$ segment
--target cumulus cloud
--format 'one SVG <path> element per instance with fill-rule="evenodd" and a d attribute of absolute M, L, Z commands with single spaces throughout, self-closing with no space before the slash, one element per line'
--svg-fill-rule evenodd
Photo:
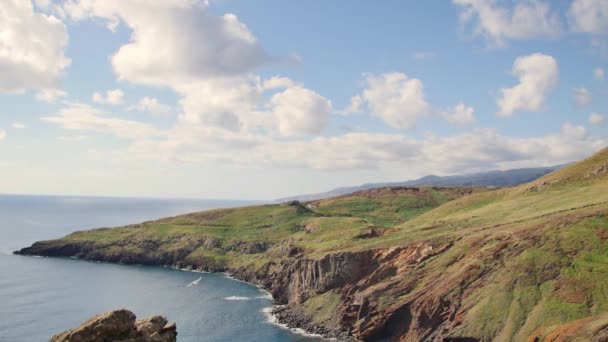
<path fill-rule="evenodd" d="M 180 123 L 192 125 L 203 125 L 217 127 L 234 132 L 261 131 L 271 135 L 277 133 L 283 136 L 299 136 L 319 133 L 327 124 L 332 109 L 330 101 L 315 92 L 300 85 L 285 77 L 275 77 L 265 80 L 251 74 L 241 76 L 213 78 L 181 85 L 175 88 L 181 97 L 179 103 L 182 110 L 178 118 Z M 272 95 L 268 100 L 269 91 Z"/>
<path fill-rule="evenodd" d="M 170 0 L 143 4 L 141 0 L 110 0 L 106 1 L 82 0 L 70 0 L 63 5 L 63 10 L 73 19 L 103 18 L 112 31 L 122 23 L 132 30 L 131 41 L 120 47 L 111 58 L 111 63 L 118 78 L 134 83 L 169 87 L 179 95 L 178 107 L 178 123 L 183 124 L 212 126 L 235 132 L 261 129 L 270 132 L 280 131 L 281 135 L 318 133 L 327 120 L 327 108 L 315 93 L 302 87 L 286 77 L 277 76 L 264 80 L 252 73 L 258 67 L 275 63 L 281 63 L 291 59 L 274 57 L 265 52 L 252 32 L 233 14 L 218 16 L 208 11 L 206 2 L 191 0 Z M 152 99 L 140 104 L 135 108 L 154 107 L 161 109 Z M 299 101 L 291 97 L 298 92 L 304 97 Z M 283 104 L 290 100 L 293 107 L 288 110 Z M 267 92 L 278 92 L 269 101 Z M 295 120 L 289 123 L 284 122 L 286 117 Z"/>
<path fill-rule="evenodd" d="M 599 113 L 593 113 L 589 116 L 588 120 L 591 124 L 599 126 L 603 125 L 605 121 L 604 115 L 603 115 Z"/>
<path fill-rule="evenodd" d="M 246 73 L 260 66 L 280 61 L 266 53 L 250 30 L 233 14 L 218 16 L 208 13 L 205 2 L 190 0 L 173 0 L 149 2 L 144 3 L 140 0 L 107 0 L 103 1 L 85 0 L 70 0 L 64 6 L 65 11 L 73 18 L 78 20 L 96 17 L 106 19 L 110 29 L 115 29 L 121 22 L 133 30 L 130 42 L 122 46 L 111 58 L 111 63 L 119 79 L 141 84 L 172 86 L 211 77 L 230 76 Z"/>
<path fill-rule="evenodd" d="M 265 90 L 269 90 L 282 89 L 294 86 L 296 85 L 294 81 L 286 77 L 279 76 L 275 76 L 263 81 L 263 89 Z"/>
<path fill-rule="evenodd" d="M 605 72 L 603 68 L 595 68 L 593 72 L 594 78 L 599 81 L 604 81 L 605 77 Z"/>
<path fill-rule="evenodd" d="M 588 106 L 592 101 L 592 97 L 588 90 L 584 87 L 580 87 L 573 90 L 574 98 L 576 105 L 580 108 Z"/>
<path fill-rule="evenodd" d="M 241 129 L 244 124 L 241 120 L 249 120 L 248 114 L 254 112 L 263 98 L 263 88 L 260 78 L 250 75 L 242 76 L 214 78 L 188 83 L 176 87 L 177 92 L 181 95 L 180 104 L 183 112 L 179 117 L 180 121 L 192 124 L 203 124 L 221 127 L 228 130 L 237 131 Z"/>
<path fill-rule="evenodd" d="M 0 130 L 0 140 L 4 140 L 5 139 L 7 135 L 5 130 L 1 129 Z"/>
<path fill-rule="evenodd" d="M 591 136 L 584 127 L 566 123 L 559 132 L 536 137 L 513 137 L 500 134 L 494 129 L 477 129 L 450 136 L 426 135 L 417 139 L 400 134 L 389 134 L 354 132 L 333 136 L 323 136 L 281 139 L 259 132 L 234 132 L 212 125 L 190 124 L 183 122 L 166 129 L 159 129 L 142 122 L 117 118 L 107 113 L 84 104 L 72 103 L 59 111 L 57 115 L 43 118 L 43 121 L 59 125 L 69 130 L 80 131 L 79 135 L 59 139 L 74 141 L 86 139 L 86 131 L 114 136 L 131 142 L 128 149 L 116 154 L 124 154 L 124 158 L 189 163 L 213 163 L 252 167 L 303 168 L 324 170 L 384 168 L 388 167 L 405 168 L 425 173 L 429 170 L 442 174 L 472 172 L 493 169 L 557 164 L 579 159 L 603 147 L 608 143 L 608 139 Z M 288 113 L 286 118 L 302 125 L 288 128 L 289 135 L 304 134 L 319 127 L 309 125 L 307 118 L 299 113 Z M 326 100 L 309 93 L 307 89 L 287 88 L 279 99 L 287 101 L 309 97 L 322 103 Z M 468 112 L 468 106 L 458 104 L 463 112 Z M 329 103 L 319 105 L 326 110 Z"/>
<path fill-rule="evenodd" d="M 92 96 L 93 102 L 101 104 L 118 105 L 124 103 L 124 92 L 119 89 L 115 89 L 111 90 L 106 90 L 105 95 L 99 92 L 95 92 Z"/>
<path fill-rule="evenodd" d="M 460 21 L 465 26 L 472 23 L 474 35 L 481 36 L 497 46 L 503 46 L 508 39 L 526 39 L 540 37 L 554 37 L 560 34 L 561 25 L 558 14 L 551 10 L 549 2 L 538 0 L 531 0 L 517 1 L 513 7 L 502 6 L 498 0 L 453 0 L 453 3 L 461 7 Z"/>
<path fill-rule="evenodd" d="M 68 34 L 65 25 L 56 17 L 35 12 L 31 0 L 3 0 L 0 4 L 0 72 L 0 92 L 18 92 L 28 89 L 41 89 L 54 88 L 66 69 L 70 64 L 70 59 L 66 57 L 64 51 L 68 43 Z"/>
<path fill-rule="evenodd" d="M 19 122 L 14 122 L 11 126 L 16 129 L 24 129 L 26 127 L 23 123 Z"/>
<path fill-rule="evenodd" d="M 72 103 L 61 109 L 57 116 L 42 117 L 41 120 L 47 122 L 57 124 L 68 130 L 91 131 L 116 136 L 114 137 L 129 139 L 144 138 L 149 139 L 159 135 L 160 131 L 148 124 L 136 121 L 114 117 L 109 117 L 107 113 L 87 105 L 78 103 Z"/>
<path fill-rule="evenodd" d="M 539 53 L 536 53 L 531 55 L 520 57 L 516 59 L 513 65 L 512 72 L 513 76 L 519 78 L 519 83 L 515 86 L 511 88 L 501 88 L 501 95 L 497 101 L 499 109 L 498 116 L 510 116 L 519 111 L 537 112 L 542 110 L 548 93 L 557 85 L 559 76 L 559 70 L 558 63 L 553 57 Z"/>
<path fill-rule="evenodd" d="M 48 103 L 52 103 L 56 102 L 59 98 L 65 97 L 68 95 L 66 91 L 59 89 L 43 89 L 39 91 L 38 91 L 36 95 L 36 99 L 39 101 L 47 102 Z"/>
<path fill-rule="evenodd" d="M 583 138 L 587 135 L 587 131 L 586 130 L 583 126 L 579 125 L 575 125 L 569 122 L 567 122 L 562 125 L 561 131 L 562 135 L 566 137 L 570 137 L 574 139 L 578 139 Z"/>
<path fill-rule="evenodd" d="M 377 75 L 373 74 L 366 74 L 364 81 L 364 90 L 359 96 L 354 97 L 355 105 L 351 102 L 351 107 L 359 109 L 363 103 L 365 104 L 372 114 L 380 118 L 391 127 L 402 129 L 410 129 L 414 128 L 417 121 L 421 118 L 431 114 L 432 108 L 427 101 L 425 96 L 423 83 L 418 79 L 409 77 L 402 73 L 394 72 Z"/>
<path fill-rule="evenodd" d="M 199 126 L 182 126 L 173 128 L 165 139 L 137 141 L 130 150 L 137 155 L 193 163 L 224 163 L 243 166 L 291 168 L 306 168 L 324 170 L 355 169 L 368 169 L 390 167 L 403 167 L 411 171 L 415 169 L 422 173 L 435 172 L 444 174 L 473 172 L 486 170 L 559 164 L 579 159 L 598 150 L 607 144 L 608 140 L 590 136 L 583 127 L 565 123 L 560 132 L 537 137 L 514 137 L 502 135 L 493 129 L 479 129 L 451 136 L 427 136 L 417 139 L 397 134 L 349 133 L 338 136 L 291 140 L 277 140 L 262 135 L 235 133 Z"/>
<path fill-rule="evenodd" d="M 149 97 L 144 97 L 135 105 L 129 107 L 130 110 L 136 110 L 142 112 L 147 112 L 153 115 L 158 116 L 165 116 L 171 114 L 171 107 L 167 105 L 160 102 L 157 98 Z"/>
<path fill-rule="evenodd" d="M 270 103 L 273 113 L 277 119 L 279 132 L 284 136 L 295 136 L 310 135 L 320 133 L 326 125 L 332 110 L 332 106 L 330 101 L 313 91 L 299 86 L 294 86 L 288 88 L 282 92 L 276 94 L 271 98 Z"/>
<path fill-rule="evenodd" d="M 576 32 L 586 33 L 596 35 L 604 35 L 608 34 L 608 1 L 604 0 L 574 0 L 571 4 L 568 14 L 568 18 L 571 29 Z"/>
<path fill-rule="evenodd" d="M 352 97 L 348 106 L 338 114 L 347 115 L 367 110 L 371 114 L 382 119 L 386 124 L 392 127 L 405 130 L 414 128 L 418 120 L 433 115 L 443 118 L 452 124 L 461 125 L 475 123 L 474 108 L 466 105 L 462 101 L 452 108 L 445 110 L 434 108 L 426 99 L 423 83 L 418 79 L 409 77 L 403 73 L 394 72 L 382 74 L 364 74 L 363 91 L 359 94 Z"/>
<path fill-rule="evenodd" d="M 475 112 L 474 108 L 466 105 L 462 101 L 455 106 L 455 107 L 448 111 L 442 112 L 445 119 L 451 123 L 458 125 L 469 125 L 475 122 L 476 120 L 474 113 Z"/>

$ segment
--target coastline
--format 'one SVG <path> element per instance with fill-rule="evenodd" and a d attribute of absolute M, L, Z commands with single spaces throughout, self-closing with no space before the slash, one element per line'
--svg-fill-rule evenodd
<path fill-rule="evenodd" d="M 273 304 L 266 307 L 261 310 L 265 317 L 265 323 L 271 324 L 294 334 L 323 341 L 338 341 L 337 334 L 325 333 L 319 330 L 315 331 L 302 327 L 312 323 L 302 317 L 294 318 L 295 314 L 284 314 L 290 311 L 287 305 L 277 304 L 271 292 L 260 284 L 237 278 L 234 274 L 226 270 L 214 271 L 209 271 L 201 269 L 180 267 L 176 265 L 153 265 L 145 264 L 112 262 L 100 260 L 92 260 L 74 256 L 64 257 L 60 257 L 40 255 L 31 255 L 16 253 L 19 251 L 14 251 L 9 255 L 39 258 L 54 258 L 74 260 L 82 262 L 101 263 L 114 265 L 156 267 L 201 274 L 221 274 L 226 278 L 231 280 L 253 286 L 260 290 L 264 295 L 256 298 L 271 300 Z M 223 298 L 227 301 L 232 299 Z M 352 339 L 348 339 L 344 341 L 349 341 Z"/>

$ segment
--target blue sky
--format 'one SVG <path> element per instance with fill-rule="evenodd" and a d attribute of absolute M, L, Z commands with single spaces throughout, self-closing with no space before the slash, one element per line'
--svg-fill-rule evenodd
<path fill-rule="evenodd" d="M 608 66 L 608 0 L 573 0 L 552 2 L 537 0 L 370 1 L 186 0 L 145 1 L 141 0 L 86 0 L 48 1 L 10 0 L 0 5 L 0 166 L 3 170 L 0 192 L 58 194 L 266 199 L 369 182 L 405 180 L 429 174 L 450 174 L 556 164 L 580 159 L 608 144 L 608 86 L 605 73 Z"/>

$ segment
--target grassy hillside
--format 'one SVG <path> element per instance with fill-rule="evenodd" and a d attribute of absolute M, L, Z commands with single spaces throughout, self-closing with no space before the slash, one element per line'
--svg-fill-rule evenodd
<path fill-rule="evenodd" d="M 453 188 L 388 188 L 369 190 L 323 200 L 207 211 L 117 228 L 77 232 L 62 239 L 44 242 L 25 250 L 24 254 L 68 255 L 106 261 L 204 265 L 212 269 L 252 269 L 264 279 L 260 282 L 287 297 L 295 312 L 317 325 L 344 330 L 362 340 L 397 339 L 412 341 L 450 337 L 472 337 L 485 341 L 552 340 L 597 337 L 608 329 L 608 195 L 608 148 L 591 157 L 525 185 L 497 190 Z"/>
<path fill-rule="evenodd" d="M 293 202 L 279 204 L 215 210 L 189 214 L 112 229 L 107 228 L 73 233 L 60 241 L 94 243 L 99 252 L 122 253 L 125 248 L 140 254 L 158 253 L 186 248 L 195 241 L 206 238 L 209 242 L 189 252 L 189 258 L 203 258 L 214 261 L 214 265 L 233 268 L 250 264 L 258 266 L 275 257 L 285 241 L 290 241 L 309 255 L 322 255 L 347 249 L 358 244 L 366 233 L 381 234 L 388 232 L 388 228 L 397 225 L 431 210 L 451 200 L 484 189 L 432 188 L 387 188 L 365 191 L 330 199 L 307 203 Z M 242 252 L 253 243 L 257 244 L 261 253 Z M 147 245 L 159 246 L 159 250 L 149 249 Z"/>

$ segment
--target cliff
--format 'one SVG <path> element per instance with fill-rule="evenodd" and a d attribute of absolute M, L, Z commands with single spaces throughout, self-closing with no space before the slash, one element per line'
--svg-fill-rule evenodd
<path fill-rule="evenodd" d="M 271 292 L 278 304 L 285 304 L 275 311 L 283 322 L 344 340 L 457 341 L 559 341 L 570 335 L 585 340 L 586 336 L 603 336 L 608 326 L 605 316 L 608 308 L 608 148 L 591 157 L 525 185 L 495 190 L 462 188 L 387 188 L 370 190 L 318 201 L 302 203 L 294 201 L 280 205 L 257 206 L 195 213 L 136 225 L 79 232 L 57 240 L 39 242 L 18 252 L 22 254 L 69 257 L 114 262 L 174 266 L 215 271 L 228 271 L 236 277 L 262 286 Z"/>
<path fill-rule="evenodd" d="M 130 311 L 123 309 L 97 315 L 86 321 L 76 328 L 63 332 L 52 337 L 49 342 L 98 342 L 109 341 L 118 342 L 122 341 L 129 342 L 175 342 L 177 334 L 175 323 L 169 323 L 166 318 L 159 316 L 153 316 L 142 320 L 136 321 L 136 316 Z"/>

